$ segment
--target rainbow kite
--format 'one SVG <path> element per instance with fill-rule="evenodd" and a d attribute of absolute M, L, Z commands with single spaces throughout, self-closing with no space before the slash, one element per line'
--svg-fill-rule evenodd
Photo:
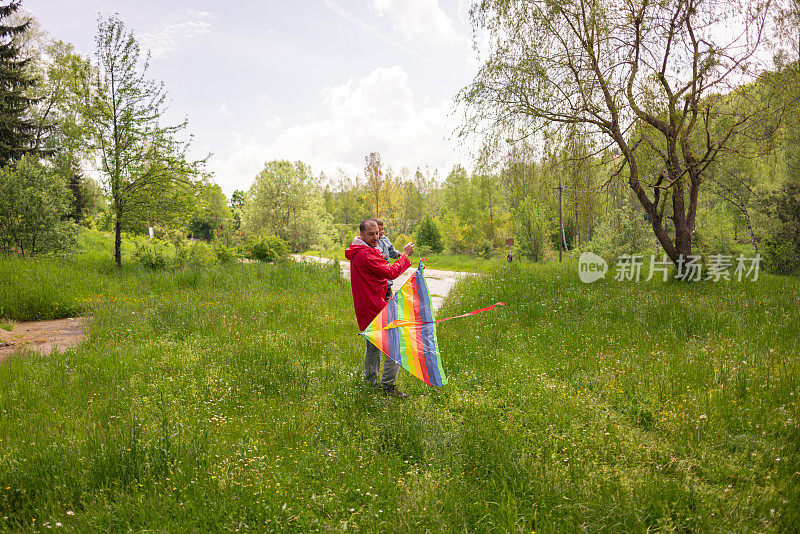
<path fill-rule="evenodd" d="M 424 266 L 421 260 L 418 268 L 364 331 L 360 333 L 399 365 L 430 386 L 442 386 L 448 382 L 441 364 L 436 332 L 436 324 L 454 318 L 463 317 L 490 310 L 505 303 L 500 302 L 488 307 L 464 314 L 439 320 L 435 318 L 433 307 L 423 271 Z"/>

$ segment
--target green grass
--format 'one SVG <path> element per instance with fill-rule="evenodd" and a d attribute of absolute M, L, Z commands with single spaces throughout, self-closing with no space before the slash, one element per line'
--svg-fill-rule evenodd
<path fill-rule="evenodd" d="M 0 363 L 0 529 L 33 531 L 57 524 L 80 531 L 166 530 L 171 531 L 273 530 L 460 531 L 792 531 L 800 521 L 800 396 L 797 340 L 800 335 L 798 279 L 763 276 L 757 283 L 579 283 L 574 266 L 500 266 L 484 277 L 461 281 L 439 314 L 444 317 L 504 300 L 505 308 L 439 325 L 439 340 L 449 385 L 433 390 L 402 371 L 399 386 L 412 395 L 407 401 L 383 398 L 362 383 L 363 343 L 357 335 L 349 285 L 334 269 L 298 264 L 246 264 L 157 272 L 125 267 L 120 273 L 101 261 L 78 257 L 60 267 L 83 277 L 66 285 L 72 298 L 85 290 L 91 297 L 80 311 L 95 316 L 87 343 L 60 356 L 20 353 Z M 45 269 L 41 260 L 12 264 L 20 275 Z"/>

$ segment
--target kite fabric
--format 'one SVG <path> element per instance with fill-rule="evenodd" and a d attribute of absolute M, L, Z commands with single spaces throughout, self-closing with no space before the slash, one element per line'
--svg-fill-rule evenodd
<path fill-rule="evenodd" d="M 421 261 L 418 268 L 369 325 L 360 334 L 376 346 L 385 354 L 406 370 L 430 386 L 442 386 L 448 382 L 441 364 L 436 331 L 436 323 L 459 317 L 464 317 L 492 309 L 498 305 L 505 305 L 501 302 L 463 315 L 436 320 L 428 288 L 424 275 L 424 265 Z"/>

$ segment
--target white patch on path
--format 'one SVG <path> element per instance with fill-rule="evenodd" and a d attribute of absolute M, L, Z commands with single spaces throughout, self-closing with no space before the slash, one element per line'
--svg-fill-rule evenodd
<path fill-rule="evenodd" d="M 475 276 L 475 273 L 460 272 L 431 269 L 426 268 L 424 272 L 434 310 L 438 311 L 449 293 L 458 280 L 471 276 Z M 414 273 L 419 262 L 418 259 L 411 258 L 411 266 L 393 282 L 393 291 L 398 290 L 408 279 Z M 307 255 L 291 254 L 290 256 L 294 261 L 309 262 L 314 262 L 324 264 L 332 263 L 332 259 Z M 343 277 L 350 280 L 350 262 L 342 260 L 339 262 Z"/>

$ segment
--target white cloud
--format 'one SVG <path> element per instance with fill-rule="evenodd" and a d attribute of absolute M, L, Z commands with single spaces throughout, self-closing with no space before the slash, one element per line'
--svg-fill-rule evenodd
<path fill-rule="evenodd" d="M 230 111 L 227 106 L 227 102 L 223 102 L 222 104 L 216 111 L 217 114 L 223 117 L 230 117 L 233 115 Z"/>
<path fill-rule="evenodd" d="M 208 12 L 193 10 L 189 10 L 179 14 L 176 18 L 183 19 L 173 23 L 164 25 L 158 28 L 143 32 L 140 36 L 140 40 L 144 48 L 150 49 L 152 59 L 163 58 L 200 37 L 209 33 L 213 16 Z"/>
<path fill-rule="evenodd" d="M 457 43 L 463 39 L 456 31 L 450 18 L 439 6 L 437 0 L 373 0 L 373 8 L 380 16 L 388 16 L 395 21 L 394 28 L 402 33 L 406 40 L 410 42 L 417 42 L 422 41 L 429 45 Z"/>
<path fill-rule="evenodd" d="M 449 102 L 420 108 L 416 105 L 413 92 L 407 85 L 407 74 L 400 66 L 378 68 L 360 80 L 325 88 L 322 92 L 322 111 L 311 121 L 290 126 L 276 137 L 250 135 L 244 143 L 242 135 L 233 145 L 224 158 L 212 166 L 216 172 L 216 181 L 229 193 L 234 189 L 247 189 L 266 161 L 276 159 L 301 160 L 311 165 L 315 173 L 324 172 L 331 177 L 339 167 L 351 175 L 362 172 L 366 155 L 373 151 L 379 152 L 385 165 L 390 165 L 397 174 L 403 165 L 412 169 L 429 166 L 444 175 L 458 159 L 456 147 L 447 138 L 451 131 L 448 121 Z"/>
<path fill-rule="evenodd" d="M 378 68 L 359 81 L 327 88 L 323 91 L 324 116 L 314 121 L 288 128 L 275 140 L 272 149 L 275 154 L 283 154 L 292 159 L 303 159 L 319 170 L 332 172 L 336 166 L 363 168 L 363 158 L 371 151 L 379 151 L 387 163 L 395 166 L 423 164 L 445 165 L 452 152 L 444 138 L 447 134 L 445 126 L 445 105 L 416 109 L 412 90 L 407 85 L 407 74 L 401 67 Z"/>

